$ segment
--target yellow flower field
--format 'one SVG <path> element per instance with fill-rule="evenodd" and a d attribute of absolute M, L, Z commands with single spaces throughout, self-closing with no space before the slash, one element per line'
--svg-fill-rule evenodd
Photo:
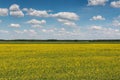
<path fill-rule="evenodd" d="M 120 44 L 0 44 L 0 80 L 120 80 Z"/>

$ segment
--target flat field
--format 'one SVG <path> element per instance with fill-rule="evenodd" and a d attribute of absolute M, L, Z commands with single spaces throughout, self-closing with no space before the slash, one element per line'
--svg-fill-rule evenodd
<path fill-rule="evenodd" d="M 0 44 L 0 80 L 120 80 L 120 44 Z"/>

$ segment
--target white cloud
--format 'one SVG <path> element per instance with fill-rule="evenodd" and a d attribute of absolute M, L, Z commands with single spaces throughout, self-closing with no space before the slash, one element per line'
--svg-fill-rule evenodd
<path fill-rule="evenodd" d="M 32 34 L 36 34 L 38 33 L 34 30 L 31 29 L 27 31 L 30 32 Z"/>
<path fill-rule="evenodd" d="M 108 0 L 88 0 L 88 6 L 95 6 L 100 5 L 104 6 Z"/>
<path fill-rule="evenodd" d="M 24 13 L 23 12 L 19 10 L 20 11 L 10 11 L 10 15 L 16 17 L 24 17 Z"/>
<path fill-rule="evenodd" d="M 9 10 L 12 11 L 19 11 L 20 9 L 19 10 L 19 6 L 20 5 L 14 4 L 10 6 Z"/>
<path fill-rule="evenodd" d="M 7 16 L 8 14 L 8 9 L 6 8 L 0 8 L 0 16 Z"/>
<path fill-rule="evenodd" d="M 54 17 L 62 19 L 74 20 L 78 20 L 79 18 L 79 17 L 76 13 L 72 12 L 58 12 L 60 13 L 52 14 L 51 13 L 51 17 Z"/>
<path fill-rule="evenodd" d="M 46 20 L 41 20 L 33 19 L 28 21 L 25 23 L 32 24 L 30 25 L 34 28 L 39 28 L 44 27 L 42 25 L 46 24 Z"/>
<path fill-rule="evenodd" d="M 48 33 L 53 32 L 55 31 L 52 29 L 42 29 L 42 32 Z"/>
<path fill-rule="evenodd" d="M 60 22 L 67 26 L 74 27 L 77 25 L 72 21 L 67 20 L 63 19 L 58 19 L 58 22 Z"/>
<path fill-rule="evenodd" d="M 120 21 L 116 20 L 113 21 L 113 26 L 118 27 L 120 27 Z"/>
<path fill-rule="evenodd" d="M 41 31 L 48 34 L 51 33 L 55 32 L 59 32 L 58 28 L 49 28 L 45 29 L 42 29 Z"/>
<path fill-rule="evenodd" d="M 14 30 L 14 32 L 18 34 L 22 34 L 23 32 L 24 31 Z"/>
<path fill-rule="evenodd" d="M 29 8 L 23 8 L 22 10 L 28 13 L 25 13 L 30 16 L 41 17 L 53 17 L 63 19 L 76 20 L 80 19 L 79 18 L 79 17 L 76 13 L 72 12 L 59 12 L 54 14 L 50 14 L 47 12 L 53 12 L 50 10 L 37 10 L 32 8 L 28 9 Z"/>
<path fill-rule="evenodd" d="M 120 8 L 120 0 L 119 1 L 115 1 L 111 2 L 111 7 L 118 8 Z"/>
<path fill-rule="evenodd" d="M 20 24 L 16 24 L 12 23 L 11 25 L 10 23 L 10 27 L 18 28 L 22 26 Z"/>
<path fill-rule="evenodd" d="M 91 28 L 89 29 L 96 30 L 100 30 L 104 29 L 100 26 L 91 26 Z"/>
<path fill-rule="evenodd" d="M 120 27 L 120 16 L 119 16 L 113 20 L 112 25 L 116 27 Z"/>
<path fill-rule="evenodd" d="M 87 29 L 86 36 L 89 36 L 89 38 L 98 39 L 115 39 L 119 38 L 120 34 L 120 30 L 118 29 L 107 27 L 109 28 L 105 27 L 96 27 L 91 29 L 90 27 L 88 31 Z"/>
<path fill-rule="evenodd" d="M 38 10 L 30 8 L 31 9 L 23 8 L 24 9 L 22 10 L 27 12 L 27 15 L 31 16 L 40 17 L 49 17 L 48 11 L 44 10 Z"/>
<path fill-rule="evenodd" d="M 101 33 L 108 34 L 109 33 L 110 34 L 115 32 L 116 33 L 120 33 L 119 29 L 108 28 L 100 26 L 91 26 L 90 29 L 94 31 L 99 31 Z"/>
<path fill-rule="evenodd" d="M 11 5 L 9 9 L 10 11 L 10 15 L 16 17 L 24 17 L 24 13 L 23 13 L 21 9 L 20 11 L 19 5 L 15 4 L 14 4 L 12 5 Z"/>
<path fill-rule="evenodd" d="M 40 24 L 38 25 L 45 24 L 46 24 L 46 21 L 44 20 L 39 20 L 33 19 L 26 22 L 29 24 L 36 25 Z"/>
<path fill-rule="evenodd" d="M 62 37 L 61 39 L 63 39 L 63 37 L 67 39 L 69 37 L 81 35 L 79 34 L 81 33 L 79 29 L 77 27 L 77 31 L 74 27 L 74 29 L 70 31 L 64 28 L 52 28 L 50 29 L 42 29 L 42 33 L 43 32 L 46 34 L 48 34 L 52 36 L 53 38 L 53 36 L 57 36 L 57 38 Z"/>
<path fill-rule="evenodd" d="M 42 29 L 42 32 L 47 32 L 47 30 L 46 29 Z"/>
<path fill-rule="evenodd" d="M 44 26 L 37 24 L 36 25 L 32 25 L 33 28 L 42 28 Z"/>
<path fill-rule="evenodd" d="M 77 37 L 81 35 L 81 32 L 79 28 L 74 29 L 71 31 L 67 30 L 64 28 L 59 28 L 61 29 L 57 29 L 56 34 L 53 34 L 58 36 L 61 37 L 59 36 L 66 37 L 67 35 L 67 39 L 69 37 L 76 36 L 77 36 Z"/>
<path fill-rule="evenodd" d="M 96 15 L 98 16 L 93 16 L 92 19 L 89 20 L 105 20 L 105 18 L 100 15 Z"/>
<path fill-rule="evenodd" d="M 21 10 L 27 12 L 28 10 L 28 8 L 24 8 Z"/>
<path fill-rule="evenodd" d="M 26 33 L 30 35 L 37 34 L 37 32 L 35 30 L 31 29 L 28 30 L 26 29 L 23 30 L 19 31 L 21 30 L 16 30 L 14 31 L 18 34 L 22 34 Z"/>
<path fill-rule="evenodd" d="M 119 33 L 120 35 L 120 33 L 119 29 L 107 28 L 103 28 L 103 32 L 106 34 L 110 34 Z"/>
<path fill-rule="evenodd" d="M 69 26 L 72 27 L 76 27 L 76 23 L 73 21 L 79 20 L 79 16 L 75 13 L 73 12 L 59 12 L 55 14 L 50 14 L 50 18 L 51 17 L 57 18 L 57 21 L 63 23 L 63 25 Z"/>
<path fill-rule="evenodd" d="M 5 30 L 0 30 L 0 33 L 9 33 L 9 31 Z"/>
<path fill-rule="evenodd" d="M 42 29 L 42 32 L 47 33 L 47 34 L 52 33 L 58 30 L 57 28 L 49 28 L 45 29 Z"/>

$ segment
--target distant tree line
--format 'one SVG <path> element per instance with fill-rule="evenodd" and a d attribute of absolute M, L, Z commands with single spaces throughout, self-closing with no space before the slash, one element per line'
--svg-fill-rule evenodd
<path fill-rule="evenodd" d="M 120 42 L 120 40 L 116 40 L 118 39 L 115 40 L 111 40 L 113 39 L 109 40 L 59 40 L 55 39 L 41 40 L 34 40 L 30 39 L 32 40 L 22 39 L 10 40 L 6 40 L 0 39 L 1 42 L 5 42 L 3 41 L 8 42 L 16 42 L 20 41 L 25 42 Z"/>

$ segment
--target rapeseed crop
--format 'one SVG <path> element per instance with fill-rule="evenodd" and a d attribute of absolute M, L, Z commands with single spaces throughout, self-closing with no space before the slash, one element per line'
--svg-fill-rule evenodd
<path fill-rule="evenodd" d="M 0 44 L 0 80 L 119 80 L 120 78 L 120 44 Z"/>

